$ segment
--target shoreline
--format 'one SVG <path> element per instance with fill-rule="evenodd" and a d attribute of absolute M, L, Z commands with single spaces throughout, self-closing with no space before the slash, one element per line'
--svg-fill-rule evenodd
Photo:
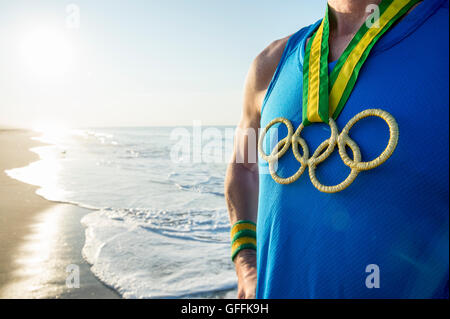
<path fill-rule="evenodd" d="M 117 292 L 106 286 L 96 278 L 90 270 L 90 265 L 82 258 L 81 251 L 84 244 L 84 229 L 80 222 L 81 218 L 91 211 L 74 205 L 49 201 L 35 193 L 39 187 L 20 182 L 5 175 L 5 170 L 12 169 L 25 166 L 40 159 L 38 155 L 30 151 L 31 148 L 48 145 L 31 139 L 37 134 L 31 131 L 16 129 L 0 129 L 0 148 L 2 152 L 0 159 L 0 298 L 105 298 L 109 299 L 121 298 Z M 79 288 L 69 288 L 66 284 L 66 280 L 69 275 L 79 273 Z"/>

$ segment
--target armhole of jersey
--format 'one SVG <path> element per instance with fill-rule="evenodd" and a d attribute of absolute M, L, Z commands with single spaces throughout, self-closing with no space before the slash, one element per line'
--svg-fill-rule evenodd
<path fill-rule="evenodd" d="M 262 104 L 260 113 L 262 118 L 263 112 L 268 99 L 272 91 L 272 90 L 276 83 L 280 72 L 283 67 L 286 60 L 295 50 L 300 42 L 299 40 L 305 32 L 309 27 L 301 29 L 292 35 L 288 40 L 286 44 L 281 58 L 274 74 L 269 85 Z"/>
<path fill-rule="evenodd" d="M 287 42 L 283 51 L 282 57 L 278 63 L 276 70 L 273 76 L 269 85 L 263 101 L 262 103 L 260 115 L 262 116 L 264 108 L 272 90 L 275 85 L 278 78 L 278 76 L 283 66 L 286 59 L 290 54 L 296 46 L 292 44 L 295 44 L 293 40 L 298 37 L 298 33 L 301 33 L 302 30 L 301 30 L 291 36 L 290 37 Z"/>

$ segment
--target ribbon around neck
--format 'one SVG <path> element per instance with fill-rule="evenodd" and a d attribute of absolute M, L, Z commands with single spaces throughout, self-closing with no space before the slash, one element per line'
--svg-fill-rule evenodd
<path fill-rule="evenodd" d="M 321 122 L 328 123 L 330 117 L 336 120 L 343 109 L 354 87 L 361 69 L 374 45 L 391 26 L 408 12 L 419 0 L 383 0 L 379 6 L 379 19 L 372 14 L 361 27 L 340 57 L 329 76 L 328 71 L 329 41 L 330 26 L 329 21 L 329 7 L 327 6 L 325 17 L 317 30 L 310 39 L 306 47 L 303 69 L 303 118 L 302 122 L 305 126 L 315 122 Z"/>

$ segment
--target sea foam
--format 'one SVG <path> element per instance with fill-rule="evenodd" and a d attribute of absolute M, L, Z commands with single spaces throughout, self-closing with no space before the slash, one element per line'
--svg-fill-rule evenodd
<path fill-rule="evenodd" d="M 92 270 L 97 277 L 116 290 L 126 298 L 168 298 L 181 297 L 200 293 L 218 291 L 235 288 L 236 284 L 235 275 L 225 252 L 230 248 L 228 244 L 195 239 L 181 236 L 166 236 L 165 232 L 170 234 L 170 230 L 162 230 L 158 227 L 152 228 L 126 217 L 126 213 L 120 217 L 117 211 L 98 211 L 87 215 L 81 220 L 86 229 L 86 241 L 83 251 L 83 255 L 89 263 L 93 265 Z"/>

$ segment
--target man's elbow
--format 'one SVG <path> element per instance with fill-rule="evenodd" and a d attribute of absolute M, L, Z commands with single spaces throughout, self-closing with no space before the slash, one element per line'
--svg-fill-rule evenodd
<path fill-rule="evenodd" d="M 225 193 L 231 192 L 237 185 L 242 186 L 250 184 L 258 183 L 258 177 L 259 179 L 258 171 L 258 167 L 257 163 L 238 163 L 234 162 L 229 164 L 226 177 L 225 186 Z"/>

